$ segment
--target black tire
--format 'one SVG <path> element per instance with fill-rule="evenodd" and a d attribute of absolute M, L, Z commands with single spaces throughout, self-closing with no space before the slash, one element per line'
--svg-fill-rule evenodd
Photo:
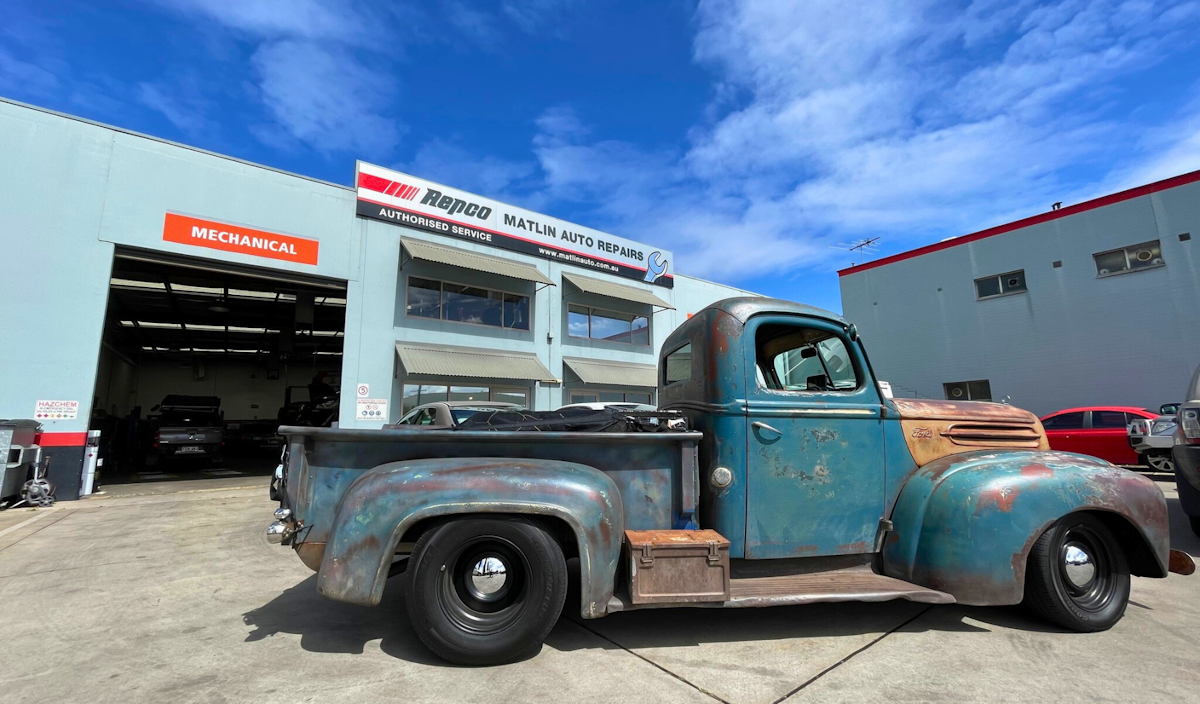
<path fill-rule="evenodd" d="M 1120 620 L 1127 607 L 1130 591 L 1130 574 L 1127 558 L 1111 532 L 1100 520 L 1090 514 L 1078 513 L 1062 518 L 1044 532 L 1035 543 L 1029 555 L 1026 570 L 1025 603 L 1042 618 L 1073 631 L 1092 632 L 1107 630 Z M 1072 548 L 1085 554 L 1090 560 L 1092 577 L 1085 580 L 1087 566 L 1079 563 L 1069 568 L 1067 558 L 1070 553 L 1079 562 L 1078 552 L 1070 552 Z"/>
<path fill-rule="evenodd" d="M 546 530 L 525 518 L 458 519 L 427 532 L 417 542 L 407 570 L 406 605 L 412 626 L 426 646 L 447 661 L 464 665 L 493 665 L 519 660 L 537 651 L 559 618 L 568 586 L 566 565 L 560 546 Z M 502 581 L 480 587 L 481 581 L 494 580 L 495 574 L 471 573 L 489 557 L 498 560 L 504 569 Z"/>
<path fill-rule="evenodd" d="M 1189 516 L 1190 525 L 1193 532 L 1196 536 L 1200 537 L 1200 516 Z"/>

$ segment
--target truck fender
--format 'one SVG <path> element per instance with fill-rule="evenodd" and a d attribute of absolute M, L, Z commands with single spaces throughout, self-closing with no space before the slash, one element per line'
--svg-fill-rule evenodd
<path fill-rule="evenodd" d="M 987 451 L 967 452 L 940 458 L 916 470 L 900 491 L 891 519 L 893 528 L 885 540 L 882 554 L 884 571 L 888 575 L 952 594 L 961 603 L 980 605 L 1016 604 L 1023 601 L 1026 559 L 1034 543 L 1050 525 L 1063 516 L 1080 511 L 1094 511 L 1114 533 L 1128 557 L 1134 575 L 1166 577 L 1169 551 L 1168 514 L 1164 495 L 1150 479 L 1087 455 L 1049 451 Z"/>
<path fill-rule="evenodd" d="M 610 476 L 593 467 L 565 461 L 494 458 L 444 458 L 390 462 L 366 471 L 351 484 L 339 502 L 318 575 L 318 593 L 335 600 L 365 605 L 379 604 L 391 563 L 401 538 L 416 522 L 435 517 L 463 514 L 499 513 L 551 516 L 565 521 L 576 537 L 580 563 L 583 618 L 603 616 L 613 592 L 623 537 L 624 513 L 620 492 Z"/>

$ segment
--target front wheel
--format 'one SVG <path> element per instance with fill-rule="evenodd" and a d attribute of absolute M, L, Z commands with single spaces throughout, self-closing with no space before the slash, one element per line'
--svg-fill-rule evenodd
<path fill-rule="evenodd" d="M 1057 521 L 1036 541 L 1028 557 L 1026 583 L 1025 603 L 1043 618 L 1073 631 L 1092 632 L 1110 629 L 1123 616 L 1128 603 L 1130 591 L 1130 573 L 1126 557 L 1110 531 L 1101 521 L 1089 514 L 1073 514 Z"/>
<path fill-rule="evenodd" d="M 492 665 L 521 659 L 537 650 L 556 623 L 563 606 L 567 588 L 566 563 L 559 545 L 547 531 L 530 520 L 519 518 L 455 520 L 427 532 L 416 542 L 407 573 L 406 605 L 412 626 L 426 646 L 448 661 L 466 665 Z"/>

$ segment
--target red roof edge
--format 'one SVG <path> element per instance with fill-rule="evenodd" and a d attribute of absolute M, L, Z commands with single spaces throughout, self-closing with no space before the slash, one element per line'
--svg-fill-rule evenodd
<path fill-rule="evenodd" d="M 839 277 L 864 271 L 956 246 L 965 244 L 1026 227 L 1050 221 L 1176 187 L 1200 181 L 1200 170 L 1198 170 L 1073 205 L 1050 211 L 1012 222 L 893 255 L 873 261 L 851 266 L 838 271 Z"/>

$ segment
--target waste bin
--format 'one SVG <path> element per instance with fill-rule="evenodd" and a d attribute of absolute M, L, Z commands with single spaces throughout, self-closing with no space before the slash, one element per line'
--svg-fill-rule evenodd
<path fill-rule="evenodd" d="M 42 425 L 36 421 L 27 419 L 14 420 L 0 420 L 0 478 L 0 499 L 12 498 L 20 494 L 26 481 L 33 476 L 33 471 L 40 463 L 43 449 L 35 443 L 35 438 Z"/>

